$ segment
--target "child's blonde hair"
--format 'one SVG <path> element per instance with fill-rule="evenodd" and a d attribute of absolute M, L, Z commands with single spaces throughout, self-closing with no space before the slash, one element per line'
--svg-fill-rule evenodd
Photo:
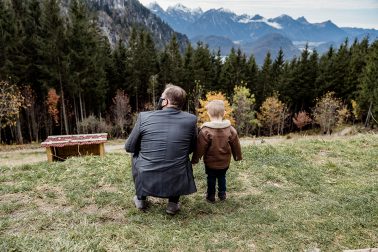
<path fill-rule="evenodd" d="M 225 113 L 225 110 L 224 101 L 220 100 L 212 100 L 214 101 L 210 101 L 206 106 L 206 108 L 208 112 L 211 117 L 223 117 Z"/>

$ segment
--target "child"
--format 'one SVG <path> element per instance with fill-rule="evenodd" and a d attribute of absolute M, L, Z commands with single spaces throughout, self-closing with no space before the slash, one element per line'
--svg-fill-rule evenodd
<path fill-rule="evenodd" d="M 198 135 L 196 149 L 193 154 L 192 161 L 193 164 L 198 163 L 200 158 L 204 155 L 204 160 L 207 177 L 207 193 L 206 200 L 212 203 L 215 202 L 216 180 L 218 180 L 218 196 L 221 201 L 226 200 L 226 173 L 229 167 L 232 153 L 235 161 L 242 160 L 241 148 L 237 132 L 234 127 L 232 127 L 229 120 L 222 120 L 225 112 L 224 103 L 222 100 L 215 100 L 208 103 L 206 107 L 208 114 L 210 118 L 210 122 L 204 122 Z"/>

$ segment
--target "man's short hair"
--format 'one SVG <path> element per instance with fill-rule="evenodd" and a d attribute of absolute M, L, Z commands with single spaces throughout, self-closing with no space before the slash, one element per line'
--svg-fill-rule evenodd
<path fill-rule="evenodd" d="M 206 108 L 211 117 L 223 117 L 225 113 L 225 110 L 224 101 L 220 100 L 212 100 L 214 101 L 210 101 L 206 106 Z"/>
<path fill-rule="evenodd" d="M 168 84 L 165 89 L 163 93 L 164 93 L 166 100 L 167 98 L 170 102 L 170 104 L 178 108 L 178 109 L 182 109 L 186 102 L 186 94 L 185 90 L 178 86 L 170 84 Z"/>

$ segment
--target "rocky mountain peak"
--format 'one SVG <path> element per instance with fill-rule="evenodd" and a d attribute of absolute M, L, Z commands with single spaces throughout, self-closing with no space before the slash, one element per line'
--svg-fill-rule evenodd
<path fill-rule="evenodd" d="M 264 17 L 258 14 L 254 15 L 251 19 L 251 20 L 255 20 L 255 21 L 264 19 Z"/>
<path fill-rule="evenodd" d="M 164 12 L 163 8 L 155 1 L 156 2 L 152 2 L 146 7 L 149 9 L 153 12 Z"/>
<path fill-rule="evenodd" d="M 305 17 L 304 16 L 302 16 L 298 18 L 297 17 L 296 21 L 304 24 L 309 24 L 309 23 Z"/>

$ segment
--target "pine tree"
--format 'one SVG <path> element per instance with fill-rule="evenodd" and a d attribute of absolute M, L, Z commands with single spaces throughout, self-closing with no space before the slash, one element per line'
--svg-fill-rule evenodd
<path fill-rule="evenodd" d="M 347 81 L 347 85 L 350 89 L 350 90 L 347 96 L 347 100 L 355 100 L 357 97 L 357 92 L 359 81 L 363 72 L 364 67 L 366 66 L 369 43 L 368 38 L 364 38 L 359 44 L 357 39 L 355 40 L 350 49 L 351 58 L 349 63 Z"/>
<path fill-rule="evenodd" d="M 172 66 L 171 81 L 172 83 L 177 85 L 181 85 L 182 75 L 182 67 L 183 63 L 181 54 L 180 53 L 180 48 L 177 39 L 176 35 L 175 35 L 173 36 L 172 36 L 171 40 L 167 48 L 168 55 L 172 64 Z"/>
<path fill-rule="evenodd" d="M 23 50 L 24 48 L 24 42 L 26 39 L 26 34 L 25 27 L 27 12 L 27 7 L 25 1 L 19 0 L 13 0 L 12 3 L 12 8 L 14 17 L 13 24 L 12 24 L 14 28 L 11 40 L 13 41 L 10 53 L 11 53 L 11 58 L 12 63 L 10 69 L 10 75 L 12 79 L 11 82 L 20 84 L 22 76 L 25 76 L 26 68 L 27 68 L 26 57 Z"/>
<path fill-rule="evenodd" d="M 280 86 L 281 86 L 281 76 L 283 71 L 284 61 L 284 54 L 282 49 L 281 47 L 277 55 L 277 56 L 272 65 L 272 86 L 274 91 L 278 91 Z"/>
<path fill-rule="evenodd" d="M 103 110 L 105 106 L 105 97 L 107 90 L 107 85 L 104 61 L 106 52 L 103 46 L 104 42 L 100 36 L 95 24 L 91 19 L 89 11 L 84 3 L 77 0 L 73 0 L 70 4 L 69 12 L 70 22 L 68 28 L 69 63 L 69 79 L 70 95 L 74 101 L 77 122 L 80 114 L 80 120 L 82 120 L 89 114 L 100 114 Z M 76 103 L 78 100 L 79 104 Z"/>
<path fill-rule="evenodd" d="M 171 77 L 173 69 L 173 65 L 170 56 L 169 56 L 167 47 L 166 47 L 163 52 L 160 53 L 159 58 L 159 82 L 163 84 L 164 85 L 173 82 Z"/>
<path fill-rule="evenodd" d="M 25 74 L 21 78 L 21 82 L 30 84 L 33 90 L 36 92 L 37 96 L 43 99 L 45 91 L 47 91 L 43 89 L 43 84 L 41 80 L 43 79 L 43 73 L 40 68 L 42 64 L 43 57 L 42 50 L 42 45 L 41 41 L 43 40 L 41 17 L 42 13 L 41 4 L 39 0 L 30 0 L 26 2 L 28 3 L 24 26 L 26 34 L 23 47 L 26 59 L 25 66 L 26 64 Z"/>
<path fill-rule="evenodd" d="M 89 101 L 89 105 L 93 108 L 87 111 L 90 113 L 98 115 L 101 120 L 101 114 L 105 111 L 106 105 L 106 95 L 108 92 L 109 87 L 106 70 L 108 64 L 110 60 L 108 52 L 109 43 L 107 38 L 100 36 L 100 31 L 96 29 L 96 31 L 92 34 L 95 40 L 94 49 L 94 64 L 92 65 L 95 75 L 91 75 L 93 84 L 90 89 L 86 94 L 86 100 Z"/>
<path fill-rule="evenodd" d="M 264 59 L 264 63 L 261 70 L 259 74 L 259 77 L 256 89 L 256 103 L 259 107 L 265 99 L 270 96 L 273 95 L 273 91 L 272 68 L 272 64 L 271 55 L 269 51 Z"/>
<path fill-rule="evenodd" d="M 142 31 L 140 34 L 139 52 L 139 57 L 140 75 L 139 77 L 141 85 L 140 87 L 142 92 L 140 92 L 141 97 L 140 98 L 141 103 L 144 104 L 151 101 L 153 105 L 156 101 L 152 100 L 156 93 L 161 93 L 163 87 L 158 85 L 157 80 L 151 81 L 157 73 L 157 69 L 158 65 L 157 60 L 157 53 L 152 37 L 150 33 L 146 31 Z M 150 87 L 152 83 L 153 87 Z"/>
<path fill-rule="evenodd" d="M 182 86 L 184 89 L 185 90 L 190 93 L 190 92 L 194 87 L 194 67 L 193 62 L 194 52 L 193 48 L 189 42 L 184 52 L 183 67 L 183 86 Z"/>
<path fill-rule="evenodd" d="M 43 36 L 39 43 L 38 51 L 41 56 L 41 64 L 38 66 L 41 71 L 43 88 L 46 92 L 46 95 L 48 89 L 53 88 L 60 91 L 62 99 L 62 112 L 64 120 L 64 127 L 66 134 L 69 130 L 68 127 L 67 114 L 65 110 L 65 103 L 63 86 L 63 81 L 65 81 L 67 73 L 66 44 L 67 46 L 66 34 L 66 30 L 64 25 L 64 21 L 60 15 L 60 8 L 59 1 L 55 0 L 45 0 L 43 4 L 41 20 L 41 32 Z M 51 127 L 51 124 L 46 123 L 46 127 Z M 47 132 L 51 132 L 50 128 Z"/>
<path fill-rule="evenodd" d="M 127 65 L 128 87 L 127 89 L 130 94 L 133 94 L 131 102 L 135 109 L 138 110 L 144 107 L 144 104 L 151 101 L 153 94 L 149 90 L 152 76 L 156 75 L 158 71 L 158 67 L 157 52 L 151 36 L 149 32 L 133 28 L 133 30 L 129 40 L 129 46 L 127 49 L 127 60 L 126 67 Z M 165 74 L 159 74 L 160 80 L 155 84 L 162 83 L 161 77 Z M 156 93 L 163 88 L 160 86 L 156 86 Z M 171 65 L 167 65 L 170 69 L 165 73 L 170 74 Z"/>
<path fill-rule="evenodd" d="M 212 88 L 213 90 L 217 90 L 222 92 L 226 92 L 226 88 L 224 84 L 221 80 L 222 71 L 223 63 L 222 64 L 221 50 L 219 49 L 218 48 L 217 52 L 212 54 L 212 79 Z"/>
<path fill-rule="evenodd" d="M 8 5 L 6 1 L 0 1 L 0 32 L 1 30 L 0 37 L 0 80 L 9 80 L 11 72 L 12 62 L 12 50 L 15 45 L 13 44 L 16 42 L 13 37 L 16 29 L 15 25 L 15 21 L 14 14 L 12 8 Z"/>
<path fill-rule="evenodd" d="M 200 83 L 206 91 L 213 90 L 214 90 L 212 80 L 212 57 L 210 52 L 208 46 L 203 44 L 202 42 L 198 42 L 194 52 L 193 59 L 194 75 L 194 79 Z"/>
<path fill-rule="evenodd" d="M 298 62 L 297 58 L 293 58 L 290 62 L 288 61 L 285 62 L 283 67 L 281 76 L 280 81 L 280 86 L 278 87 L 278 91 L 279 95 L 283 102 L 287 104 L 290 107 L 294 107 L 296 92 L 297 91 L 292 88 L 294 82 L 297 70 L 297 66 Z"/>
<path fill-rule="evenodd" d="M 222 68 L 221 81 L 223 83 L 224 89 L 227 95 L 229 95 L 233 89 L 233 86 L 238 83 L 237 82 L 236 71 L 236 67 L 237 67 L 235 63 L 237 61 L 236 59 L 237 57 L 234 48 L 231 48 L 230 52 L 226 58 Z"/>
<path fill-rule="evenodd" d="M 259 69 L 253 54 L 251 54 L 248 60 L 247 65 L 248 70 L 247 73 L 247 80 L 246 78 L 247 84 L 247 88 L 249 88 L 250 89 L 252 93 L 256 93 L 257 89 L 258 77 L 259 73 Z"/>
<path fill-rule="evenodd" d="M 128 85 L 127 81 L 128 77 L 127 66 L 127 50 L 124 41 L 120 38 L 111 54 L 111 62 L 109 68 L 108 80 L 109 82 L 109 89 L 108 98 L 116 95 L 115 91 L 119 89 L 127 91 L 125 93 L 131 93 L 131 89 Z"/>
<path fill-rule="evenodd" d="M 17 62 L 13 62 L 18 66 L 16 73 L 18 77 L 18 81 L 25 99 L 26 104 L 23 108 L 20 114 L 20 120 L 23 124 L 24 128 L 23 129 L 24 132 L 28 131 L 28 141 L 38 141 L 41 127 L 38 122 L 42 121 L 43 113 L 38 113 L 38 111 L 43 111 L 44 104 L 36 101 L 44 100 L 47 92 L 43 85 L 44 74 L 40 67 L 42 63 L 43 57 L 41 42 L 43 38 L 41 19 L 42 12 L 40 0 L 29 0 L 27 1 L 14 1 L 13 3 L 18 6 L 19 11 L 16 15 L 22 27 L 23 38 L 18 51 L 18 58 Z"/>
<path fill-rule="evenodd" d="M 138 56 L 139 58 L 138 51 L 139 47 L 138 46 L 140 42 L 139 40 L 139 31 L 133 26 L 128 42 L 127 55 L 126 59 L 127 59 L 126 65 L 127 73 L 128 78 L 127 81 L 129 88 L 125 90 L 129 92 L 131 99 L 130 103 L 134 110 L 139 111 L 139 93 L 141 92 L 140 87 L 140 79 L 139 81 L 140 70 L 138 64 Z"/>
<path fill-rule="evenodd" d="M 43 82 L 45 90 L 51 87 L 55 87 L 59 85 L 59 81 L 63 72 L 62 63 L 64 56 L 64 50 L 66 42 L 66 31 L 64 26 L 64 22 L 60 14 L 60 10 L 59 1 L 55 0 L 45 0 L 43 4 L 41 20 L 41 33 L 44 34 L 43 38 L 38 42 L 40 43 L 39 47 L 40 53 L 42 57 L 40 68 L 43 74 Z"/>
<path fill-rule="evenodd" d="M 236 64 L 236 81 L 237 83 L 246 82 L 248 71 L 247 59 L 246 55 L 242 52 L 240 48 L 239 47 L 237 51 Z"/>
<path fill-rule="evenodd" d="M 332 88 L 335 92 L 337 96 L 344 100 L 351 98 L 349 95 L 356 91 L 356 86 L 348 85 L 348 78 L 349 72 L 348 74 L 350 63 L 351 55 L 349 49 L 348 42 L 347 38 L 344 43 L 340 45 L 340 47 L 335 56 L 335 66 L 333 74 L 334 81 L 334 85 Z"/>
<path fill-rule="evenodd" d="M 358 100 L 360 106 L 367 118 L 366 119 L 365 126 L 369 126 L 368 125 L 371 118 L 372 123 L 378 125 L 378 39 L 370 47 L 368 53 L 366 66 L 364 67 L 359 86 L 359 93 Z"/>
<path fill-rule="evenodd" d="M 165 86 L 165 85 L 170 83 L 181 86 L 183 85 L 184 76 L 183 65 L 183 59 L 180 53 L 179 45 L 176 38 L 175 34 L 171 39 L 170 43 L 165 47 L 164 51 L 160 53 L 159 58 L 159 68 L 158 83 L 160 83 L 161 87 Z"/>
<path fill-rule="evenodd" d="M 235 86 L 243 82 L 246 82 L 248 74 L 248 67 L 246 57 L 239 48 L 235 53 L 235 48 L 232 48 L 229 55 L 227 57 L 223 66 L 222 77 L 222 81 L 226 87 L 226 94 L 230 97 L 233 92 Z"/>
<path fill-rule="evenodd" d="M 183 67 L 183 77 L 182 81 L 183 83 L 182 88 L 186 91 L 188 95 L 187 104 L 187 110 L 190 111 L 195 111 L 195 104 L 192 102 L 194 101 L 197 94 L 195 93 L 196 87 L 195 79 L 194 74 L 194 61 L 193 63 L 194 52 L 193 48 L 189 42 L 184 52 Z"/>
<path fill-rule="evenodd" d="M 293 82 L 293 87 L 295 91 L 295 97 L 293 97 L 294 107 L 294 112 L 297 112 L 301 110 L 308 110 L 312 103 L 316 97 L 316 89 L 317 67 L 317 53 L 314 54 L 312 60 L 310 54 L 307 43 L 306 46 L 302 53 L 297 65 L 296 72 Z"/>
<path fill-rule="evenodd" d="M 320 57 L 319 64 L 319 74 L 316 81 L 316 85 L 318 89 L 317 94 L 320 96 L 324 95 L 327 91 L 333 91 L 333 87 L 335 86 L 335 80 L 334 76 L 335 68 L 335 51 L 333 47 L 331 46 L 326 54 L 324 54 Z"/>

